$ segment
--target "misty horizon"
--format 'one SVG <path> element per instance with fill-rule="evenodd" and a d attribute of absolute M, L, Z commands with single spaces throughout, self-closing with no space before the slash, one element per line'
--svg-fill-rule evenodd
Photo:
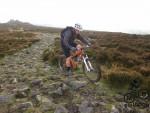
<path fill-rule="evenodd" d="M 74 0 L 62 0 L 64 1 L 56 0 L 23 0 L 12 0 L 14 1 L 6 0 L 4 1 L 2 0 L 0 6 L 0 16 L 1 14 L 0 22 L 6 22 L 10 20 L 11 19 L 15 19 L 26 22 L 29 22 L 36 25 L 48 26 L 55 27 L 59 27 L 63 28 L 67 26 L 74 26 L 75 23 L 80 23 L 83 27 L 83 29 L 88 30 L 104 31 L 121 32 L 149 32 L 150 30 L 150 26 L 149 22 L 150 18 L 150 12 L 149 14 L 150 9 L 148 0 L 117 0 L 113 1 L 107 0 Z"/>
<path fill-rule="evenodd" d="M 150 34 L 150 31 L 134 30 L 122 31 L 113 31 L 109 30 L 111 31 L 107 30 L 99 30 L 87 29 L 83 29 L 85 30 L 94 31 L 98 31 L 111 32 L 119 32 L 133 34 Z M 60 28 L 61 29 L 66 28 L 61 26 L 57 26 L 46 24 L 38 24 L 30 22 L 20 20 L 16 19 L 9 19 L 8 21 L 4 22 L 0 22 L 0 24 L 3 24 L 8 23 L 12 21 L 17 21 L 25 23 L 28 23 L 36 26 L 49 27 Z M 67 26 L 71 26 L 72 25 L 65 25 Z M 73 27 L 74 26 L 72 26 L 72 27 Z M 83 27 L 84 27 L 84 26 L 83 25 Z"/>

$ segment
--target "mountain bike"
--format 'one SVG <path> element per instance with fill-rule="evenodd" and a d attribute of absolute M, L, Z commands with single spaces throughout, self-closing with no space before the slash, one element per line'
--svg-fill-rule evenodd
<path fill-rule="evenodd" d="M 94 82 L 98 82 L 101 78 L 101 69 L 100 64 L 96 63 L 96 60 L 93 58 L 91 57 L 90 59 L 89 57 L 85 50 L 86 49 L 90 48 L 88 47 L 82 47 L 84 48 L 80 48 L 80 50 L 78 50 L 75 52 L 71 52 L 71 56 L 70 57 L 72 61 L 73 62 L 77 65 L 73 66 L 75 65 L 71 65 L 71 69 L 72 71 L 75 70 L 76 67 L 80 67 L 82 68 L 81 71 L 82 69 L 82 74 L 86 76 L 89 81 Z M 65 73 L 66 71 L 66 67 L 65 63 L 66 61 L 66 57 L 64 55 L 60 55 L 59 59 L 58 60 L 58 66 L 62 73 Z"/>

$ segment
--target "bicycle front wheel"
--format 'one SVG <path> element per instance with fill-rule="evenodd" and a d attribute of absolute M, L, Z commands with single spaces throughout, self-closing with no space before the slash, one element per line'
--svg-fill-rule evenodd
<path fill-rule="evenodd" d="M 91 70 L 89 72 L 86 65 L 83 61 L 82 66 L 82 68 L 83 72 L 86 76 L 88 80 L 92 82 L 96 82 L 100 81 L 101 77 L 101 69 L 100 64 L 98 64 L 94 61 L 89 62 L 92 64 L 90 65 L 94 68 Z"/>

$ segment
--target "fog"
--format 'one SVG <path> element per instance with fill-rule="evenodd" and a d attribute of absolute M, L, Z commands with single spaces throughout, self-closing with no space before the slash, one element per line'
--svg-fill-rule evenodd
<path fill-rule="evenodd" d="M 73 26 L 76 23 L 80 23 L 83 27 L 84 29 L 93 30 L 107 31 L 128 32 L 150 32 L 150 13 L 149 0 L 0 0 L 0 21 L 1 23 L 9 21 L 11 19 L 15 19 L 26 22 L 29 22 L 33 24 L 39 25 L 43 25 L 57 27 Z"/>

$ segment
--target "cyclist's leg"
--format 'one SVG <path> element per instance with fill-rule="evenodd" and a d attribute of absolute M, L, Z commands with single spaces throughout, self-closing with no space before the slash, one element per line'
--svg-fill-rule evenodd
<path fill-rule="evenodd" d="M 65 61 L 66 69 L 66 75 L 68 76 L 72 75 L 71 63 L 70 50 L 71 49 L 64 48 L 63 50 L 64 54 L 66 57 L 66 63 Z"/>

